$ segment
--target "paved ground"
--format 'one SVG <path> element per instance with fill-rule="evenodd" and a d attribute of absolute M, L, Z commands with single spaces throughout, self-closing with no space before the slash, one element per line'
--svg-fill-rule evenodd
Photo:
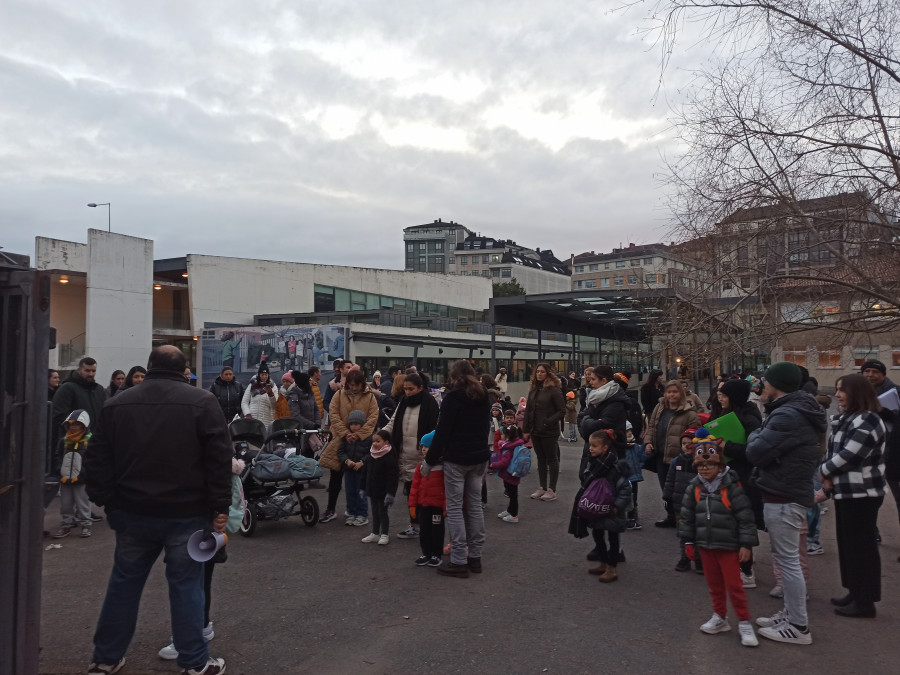
<path fill-rule="evenodd" d="M 500 523 L 495 514 L 506 507 L 499 481 L 491 478 L 483 574 L 463 580 L 438 576 L 433 569 L 413 566 L 419 544 L 394 538 L 387 547 L 360 544 L 364 528 L 348 528 L 338 521 L 308 529 L 297 518 L 260 525 L 254 538 L 232 537 L 228 562 L 216 568 L 213 609 L 216 636 L 211 645 L 213 654 L 225 657 L 229 673 L 597 673 L 692 673 L 821 671 L 839 673 L 896 670 L 897 647 L 892 642 L 900 628 L 900 532 L 890 496 L 880 514 L 884 595 L 877 620 L 838 619 L 827 601 L 841 592 L 831 512 L 824 517 L 822 541 L 827 554 L 811 558 L 810 609 L 813 646 L 790 646 L 764 641 L 755 651 L 740 646 L 736 632 L 708 637 L 697 629 L 712 613 L 703 577 L 673 572 L 679 548 L 673 531 L 651 526 L 662 510 L 655 474 L 647 473 L 639 495 L 645 529 L 622 537 L 627 558 L 617 583 L 605 586 L 586 573 L 590 540 L 577 541 L 566 534 L 581 446 L 565 445 L 559 499 L 555 504 L 522 500 L 519 525 Z M 105 523 L 98 523 L 92 539 L 64 538 L 61 549 L 45 551 L 41 673 L 83 673 L 91 655 L 91 639 L 111 565 L 113 538 Z M 169 641 L 168 603 L 161 563 L 147 583 L 137 633 L 128 654 L 127 674 L 179 672 L 174 663 L 160 660 L 155 653 Z M 760 588 L 747 592 L 753 616 L 774 613 L 781 605 L 766 595 L 772 581 L 765 533 L 757 553 Z M 536 472 L 524 480 L 521 492 L 527 496 L 536 485 Z M 54 502 L 46 522 L 54 530 L 58 521 Z M 394 508 L 394 532 L 402 529 L 401 509 Z M 324 508 L 324 491 L 312 491 Z"/>

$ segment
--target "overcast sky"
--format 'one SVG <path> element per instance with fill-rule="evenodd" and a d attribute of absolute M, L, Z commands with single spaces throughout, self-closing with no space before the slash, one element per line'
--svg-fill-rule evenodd
<path fill-rule="evenodd" d="M 478 232 L 552 250 L 558 255 L 664 240 L 669 229 L 663 193 L 654 176 L 662 170 L 660 154 L 674 151 L 665 118 L 685 75 L 671 66 L 659 91 L 660 51 L 638 32 L 642 14 L 611 12 L 619 1 L 365 1 L 72 2 L 68 0 L 2 0 L 0 14 L 0 243 L 6 250 L 32 254 L 36 234 L 85 242 L 87 228 L 106 228 L 106 210 L 86 208 L 87 202 L 112 202 L 112 230 L 154 239 L 157 259 L 195 253 L 396 268 L 403 267 L 402 228 L 440 218 L 459 222 Z M 691 68 L 689 51 L 679 65 Z"/>

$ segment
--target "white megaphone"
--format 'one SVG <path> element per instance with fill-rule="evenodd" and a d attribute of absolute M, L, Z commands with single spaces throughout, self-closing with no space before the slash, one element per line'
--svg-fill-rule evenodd
<path fill-rule="evenodd" d="M 199 530 L 192 534 L 187 543 L 187 547 L 189 555 L 192 559 L 198 562 L 205 562 L 209 560 L 222 548 L 227 544 L 227 535 L 223 533 L 213 532 L 206 530 Z"/>

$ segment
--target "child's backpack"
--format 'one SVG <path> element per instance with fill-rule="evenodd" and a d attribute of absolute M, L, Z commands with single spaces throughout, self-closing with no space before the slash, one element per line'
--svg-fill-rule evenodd
<path fill-rule="evenodd" d="M 530 472 L 532 460 L 531 449 L 523 445 L 518 445 L 513 451 L 512 457 L 506 470 L 512 477 L 523 478 Z"/>
<path fill-rule="evenodd" d="M 83 460 L 81 450 L 81 441 L 77 441 L 64 452 L 60 469 L 60 483 L 74 485 L 82 478 L 83 466 Z"/>

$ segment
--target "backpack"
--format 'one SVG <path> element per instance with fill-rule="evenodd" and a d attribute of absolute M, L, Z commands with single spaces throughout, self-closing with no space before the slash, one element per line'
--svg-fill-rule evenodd
<path fill-rule="evenodd" d="M 77 484 L 82 477 L 83 467 L 83 460 L 80 445 L 81 441 L 78 441 L 67 451 L 63 454 L 60 470 L 60 482 L 64 484 Z"/>
<path fill-rule="evenodd" d="M 530 472 L 531 466 L 531 449 L 523 445 L 518 445 L 513 451 L 512 457 L 506 470 L 512 477 L 523 478 Z"/>

